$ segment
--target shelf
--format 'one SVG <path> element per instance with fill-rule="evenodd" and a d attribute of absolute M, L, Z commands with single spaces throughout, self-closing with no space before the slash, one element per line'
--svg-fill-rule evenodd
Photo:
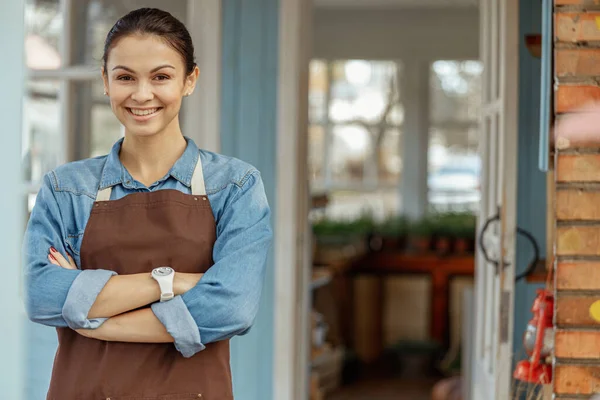
<path fill-rule="evenodd" d="M 327 267 L 313 267 L 312 276 L 310 287 L 311 290 L 315 290 L 328 284 L 331 282 L 333 274 L 331 270 Z"/>

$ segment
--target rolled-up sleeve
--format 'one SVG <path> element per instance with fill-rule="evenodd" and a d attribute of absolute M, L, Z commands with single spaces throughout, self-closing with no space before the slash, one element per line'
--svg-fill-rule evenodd
<path fill-rule="evenodd" d="M 74 329 L 84 328 L 93 329 L 101 325 L 107 318 L 88 319 L 87 315 L 97 296 L 114 272 L 105 270 L 70 270 L 51 264 L 47 259 L 51 245 L 66 257 L 67 253 L 64 243 L 65 231 L 58 201 L 54 191 L 50 174 L 45 176 L 25 232 L 22 252 L 24 265 L 23 269 L 25 296 L 24 301 L 29 318 L 34 322 L 56 327 L 70 327 Z"/>
<path fill-rule="evenodd" d="M 176 347 L 183 355 L 188 357 L 204 349 L 205 344 L 247 333 L 252 325 L 257 313 L 264 279 L 266 263 L 272 239 L 272 229 L 270 223 L 270 211 L 263 184 L 258 171 L 254 170 L 241 186 L 237 186 L 217 223 L 217 237 L 213 252 L 214 265 L 207 271 L 195 287 L 181 296 L 181 300 L 152 304 L 152 310 L 175 340 Z"/>

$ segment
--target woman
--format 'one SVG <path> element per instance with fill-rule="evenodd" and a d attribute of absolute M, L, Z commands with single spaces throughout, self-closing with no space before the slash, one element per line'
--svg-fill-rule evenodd
<path fill-rule="evenodd" d="M 106 156 L 66 164 L 46 174 L 27 228 L 24 246 L 27 310 L 32 321 L 57 327 L 59 342 L 47 398 L 55 400 L 87 399 L 232 399 L 228 338 L 248 332 L 257 311 L 266 259 L 271 239 L 270 213 L 259 171 L 242 161 L 201 150 L 181 133 L 178 116 L 183 97 L 193 93 L 199 72 L 195 63 L 191 38 L 183 24 L 168 13 L 155 9 L 138 9 L 119 19 L 108 34 L 104 50 L 102 79 L 114 113 L 125 128 L 125 135 Z"/>

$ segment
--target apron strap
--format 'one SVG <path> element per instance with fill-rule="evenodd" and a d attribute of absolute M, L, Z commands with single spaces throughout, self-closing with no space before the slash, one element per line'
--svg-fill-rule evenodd
<path fill-rule="evenodd" d="M 204 180 L 202 164 L 200 154 L 192 177 L 191 183 L 192 195 L 202 196 L 206 195 L 205 182 Z"/>
<path fill-rule="evenodd" d="M 98 191 L 96 199 L 96 202 L 101 201 L 109 201 L 111 196 L 112 188 L 112 186 L 111 186 L 104 189 Z"/>
<path fill-rule="evenodd" d="M 191 183 L 192 195 L 202 196 L 206 195 L 205 183 L 203 173 L 202 162 L 199 156 L 192 178 Z M 96 201 L 109 201 L 111 196 L 112 186 L 98 191 Z"/>

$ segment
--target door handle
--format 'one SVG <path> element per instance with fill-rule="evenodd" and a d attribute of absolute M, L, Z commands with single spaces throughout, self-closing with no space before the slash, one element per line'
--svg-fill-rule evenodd
<path fill-rule="evenodd" d="M 531 233 L 517 226 L 516 233 L 526 237 L 531 244 L 534 252 L 533 260 L 528 265 L 525 271 L 520 274 L 515 276 L 515 283 L 529 275 L 535 268 L 540 258 L 540 252 L 538 243 Z M 486 261 L 494 266 L 496 275 L 499 273 L 499 267 L 500 261 L 492 259 L 488 253 L 484 243 L 484 237 L 485 233 L 491 224 L 496 221 L 500 221 L 500 207 L 497 213 L 491 217 L 487 219 L 479 235 L 478 240 L 480 249 Z M 503 268 L 510 264 L 505 262 L 503 264 Z"/>
<path fill-rule="evenodd" d="M 478 241 L 480 249 L 486 261 L 494 266 L 496 275 L 499 273 L 499 266 L 500 262 L 491 258 L 488 252 L 484 243 L 484 238 L 486 232 L 493 222 L 500 221 L 500 209 L 499 207 L 497 213 L 491 217 L 487 219 L 479 234 Z M 505 263 L 504 266 L 509 265 Z"/>

